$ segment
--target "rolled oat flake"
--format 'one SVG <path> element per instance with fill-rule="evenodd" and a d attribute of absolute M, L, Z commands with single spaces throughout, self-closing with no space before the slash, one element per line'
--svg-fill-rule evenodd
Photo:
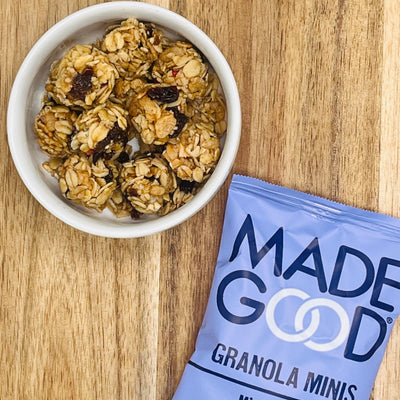
<path fill-rule="evenodd" d="M 231 399 L 236 400 L 276 399 L 299 400 L 368 400 L 395 320 L 400 312 L 400 220 L 384 215 L 352 207 L 250 178 L 235 175 L 230 187 L 219 254 L 207 309 L 194 352 L 186 367 L 179 386 L 173 400 Z"/>

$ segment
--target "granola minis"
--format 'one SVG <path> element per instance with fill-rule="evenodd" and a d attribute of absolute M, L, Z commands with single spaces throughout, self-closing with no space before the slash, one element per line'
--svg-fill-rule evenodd
<path fill-rule="evenodd" d="M 58 103 L 68 106 L 78 106 L 86 108 L 94 104 L 100 104 L 105 102 L 109 96 L 115 84 L 115 80 L 119 77 L 118 73 L 114 65 L 109 61 L 108 56 L 93 45 L 77 45 L 68 51 L 62 59 L 53 63 L 46 87 L 49 97 L 53 99 Z"/>
<path fill-rule="evenodd" d="M 175 138 L 171 139 L 167 145 L 163 155 L 168 161 L 171 167 L 176 173 L 178 177 L 184 180 L 195 181 L 200 183 L 207 179 L 214 168 L 219 158 L 220 152 L 220 144 L 219 139 L 212 129 L 211 124 L 201 123 L 194 125 L 190 124 L 190 126 Z"/>
<path fill-rule="evenodd" d="M 158 59 L 154 64 L 152 72 L 156 79 L 168 85 L 175 85 L 182 91 L 185 97 L 192 100 L 205 95 L 208 85 L 208 69 L 206 65 L 202 60 L 201 56 L 197 50 L 196 51 L 190 43 L 178 42 L 177 43 L 165 49 L 160 55 Z"/>
<path fill-rule="evenodd" d="M 67 158 L 63 164 L 58 169 L 59 184 L 62 194 L 67 198 L 76 203 L 95 210 L 101 211 L 105 208 L 117 185 L 117 181 L 118 172 L 117 167 L 110 161 L 105 161 L 101 158 L 94 164 L 86 155 L 81 153 L 80 155 L 75 154 Z"/>
<path fill-rule="evenodd" d="M 162 52 L 166 39 L 162 31 L 149 24 L 144 24 L 133 18 L 129 18 L 118 25 L 114 27 L 110 27 L 108 32 L 101 43 L 101 50 L 106 52 L 111 63 L 115 65 L 121 77 L 127 79 L 131 79 L 145 76 L 151 79 L 152 77 L 149 71 L 153 64 Z"/>
<path fill-rule="evenodd" d="M 78 115 L 67 107 L 50 103 L 45 105 L 35 118 L 34 123 L 34 131 L 37 137 L 37 141 L 43 152 L 52 157 L 64 157 L 70 154 L 70 139 L 74 130 L 74 126 Z"/>
<path fill-rule="evenodd" d="M 128 114 L 126 110 L 117 104 L 107 101 L 107 102 L 89 110 L 84 110 L 77 119 L 75 125 L 76 131 L 71 141 L 71 149 L 78 150 L 88 154 L 98 153 L 105 153 L 110 155 L 110 157 L 120 154 L 124 149 L 128 140 L 129 135 L 128 126 Z"/>
<path fill-rule="evenodd" d="M 220 156 L 221 138 L 226 132 L 225 101 L 220 92 L 219 81 L 198 49 L 185 41 L 173 41 L 153 24 L 140 22 L 134 18 L 128 18 L 120 23 L 109 27 L 96 43 L 74 45 L 62 58 L 53 62 L 45 87 L 46 91 L 43 107 L 34 119 L 33 129 L 40 148 L 49 158 L 42 167 L 57 179 L 63 196 L 77 204 L 100 212 L 107 208 L 118 217 L 140 218 L 144 214 L 165 215 L 180 207 L 192 199 L 213 172 Z M 132 151 L 134 145 L 138 150 Z"/>
<path fill-rule="evenodd" d="M 170 194 L 174 192 L 177 188 L 176 178 L 167 164 L 160 156 L 141 157 L 123 164 L 119 177 L 121 186 L 121 191 L 133 208 L 140 213 L 153 214 L 161 211 L 163 207 L 171 201 Z"/>

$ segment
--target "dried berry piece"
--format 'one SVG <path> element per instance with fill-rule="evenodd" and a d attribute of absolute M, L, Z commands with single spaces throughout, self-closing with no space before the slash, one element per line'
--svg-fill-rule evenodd
<path fill-rule="evenodd" d="M 153 36 L 154 30 L 153 26 L 149 24 L 146 24 L 145 26 L 146 30 L 146 34 L 148 38 L 151 38 Z"/>
<path fill-rule="evenodd" d="M 123 151 L 124 152 L 121 152 L 117 159 L 118 162 L 123 163 L 128 162 L 130 158 L 129 159 L 129 154 L 127 152 Z"/>
<path fill-rule="evenodd" d="M 119 142 L 126 144 L 126 131 L 120 128 L 118 122 L 115 122 L 113 127 L 109 132 L 106 137 L 97 144 L 94 150 L 95 153 L 100 153 L 104 151 L 107 146 L 108 145 L 112 143 Z"/>
<path fill-rule="evenodd" d="M 84 101 L 86 96 L 90 91 L 92 87 L 92 78 L 94 74 L 93 68 L 87 66 L 81 74 L 79 74 L 74 78 L 71 90 L 70 90 L 69 94 L 72 98 Z"/>
<path fill-rule="evenodd" d="M 156 79 L 149 74 L 151 76 L 145 76 L 146 82 L 150 84 L 158 83 L 157 79 Z"/>
<path fill-rule="evenodd" d="M 126 144 L 128 139 L 127 140 L 126 130 L 121 129 L 118 123 L 119 122 L 115 122 L 112 128 L 104 139 L 97 143 L 96 147 L 85 154 L 89 155 L 93 154 L 93 163 L 97 163 L 97 161 L 101 158 L 108 160 L 114 157 L 115 153 L 114 149 L 107 149 L 107 146 L 112 145 L 116 143 L 120 143 L 123 148 Z"/>
<path fill-rule="evenodd" d="M 139 196 L 138 195 L 138 193 L 136 189 L 132 187 L 129 187 L 127 191 L 128 196 L 133 197 Z"/>
<path fill-rule="evenodd" d="M 160 145 L 153 145 L 152 148 L 152 152 L 154 155 L 161 154 L 164 150 L 164 146 Z"/>
<path fill-rule="evenodd" d="M 134 208 L 133 207 L 130 213 L 130 215 L 133 220 L 137 220 L 140 219 L 140 215 L 142 215 Z"/>
<path fill-rule="evenodd" d="M 177 122 L 176 128 L 175 128 L 173 133 L 171 136 L 171 137 L 175 137 L 179 135 L 187 123 L 188 121 L 188 117 L 185 115 L 181 113 L 180 112 L 176 118 Z"/>
<path fill-rule="evenodd" d="M 108 152 L 103 155 L 104 160 L 109 160 L 113 158 L 115 154 L 115 151 L 112 150 Z M 96 153 L 99 154 L 101 153 Z"/>
<path fill-rule="evenodd" d="M 171 103 L 176 101 L 179 97 L 179 92 L 176 86 L 171 86 L 165 87 L 161 86 L 159 87 L 155 87 L 151 88 L 147 91 L 147 95 L 151 100 L 155 100 L 160 102 L 161 103 Z"/>
<path fill-rule="evenodd" d="M 179 134 L 183 129 L 187 123 L 188 122 L 188 118 L 185 114 L 181 113 L 178 109 L 178 107 L 171 107 L 166 109 L 169 110 L 173 112 L 176 120 L 176 125 L 173 132 L 170 136 L 170 138 L 173 138 L 178 136 Z"/>
<path fill-rule="evenodd" d="M 103 178 L 104 179 L 106 183 L 112 182 L 112 181 L 114 177 L 112 170 L 109 170 L 109 171 L 108 175 Z"/>
<path fill-rule="evenodd" d="M 93 149 L 92 152 L 89 154 L 93 154 L 92 160 L 95 165 L 99 159 L 103 156 L 103 153 L 102 152 L 96 153 L 95 154 Z M 88 154 L 90 151 L 87 153 Z"/>
<path fill-rule="evenodd" d="M 180 190 L 187 194 L 190 193 L 192 193 L 194 189 L 198 187 L 198 183 L 194 181 L 191 181 L 183 180 L 177 177 L 177 184 Z"/>

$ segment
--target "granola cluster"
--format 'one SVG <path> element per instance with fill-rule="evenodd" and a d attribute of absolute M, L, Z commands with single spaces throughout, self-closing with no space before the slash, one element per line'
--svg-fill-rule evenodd
<path fill-rule="evenodd" d="M 106 54 L 102 52 L 93 45 L 77 45 L 68 51 L 63 58 L 52 65 L 50 76 L 46 84 L 46 89 L 48 93 L 57 103 L 72 106 L 87 108 L 95 104 L 102 104 L 107 100 L 115 85 L 115 81 L 118 77 L 118 73 L 115 67 L 109 60 Z"/>
<path fill-rule="evenodd" d="M 130 216 L 136 220 L 143 214 L 165 215 L 186 203 L 198 192 L 214 170 L 220 155 L 220 139 L 226 130 L 224 99 L 219 92 L 218 78 L 210 72 L 208 64 L 201 53 L 189 43 L 171 40 L 156 26 L 131 18 L 108 28 L 103 38 L 92 44 L 73 46 L 63 57 L 52 64 L 46 87 L 46 96 L 43 107 L 34 119 L 34 130 L 39 146 L 49 158 L 42 166 L 57 179 L 63 196 L 78 204 L 101 212 L 107 207 L 118 217 Z M 132 153 L 132 144 L 135 139 L 138 143 L 139 150 Z"/>

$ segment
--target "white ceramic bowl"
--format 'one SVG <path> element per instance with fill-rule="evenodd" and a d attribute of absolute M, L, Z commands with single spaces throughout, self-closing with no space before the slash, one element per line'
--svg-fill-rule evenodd
<path fill-rule="evenodd" d="M 206 34 L 193 24 L 181 16 L 163 8 L 141 2 L 121 1 L 100 4 L 83 9 L 63 19 L 44 34 L 33 47 L 25 59 L 16 77 L 9 100 L 7 119 L 8 142 L 15 165 L 24 183 L 36 199 L 52 214 L 66 223 L 82 231 L 101 236 L 123 238 L 144 236 L 165 230 L 183 222 L 201 209 L 215 194 L 226 179 L 233 164 L 239 144 L 241 128 L 241 112 L 238 92 L 234 77 L 226 60 L 217 47 Z M 48 158 L 41 151 L 35 139 L 32 126 L 35 115 L 39 112 L 43 96 L 45 91 L 44 87 L 52 62 L 61 57 L 70 48 L 76 44 L 86 44 L 102 37 L 107 27 L 129 17 L 135 17 L 140 20 L 155 23 L 168 34 L 180 36 L 195 45 L 207 58 L 219 78 L 227 105 L 227 131 L 220 159 L 216 168 L 211 177 L 191 201 L 168 215 L 160 217 L 148 217 L 135 221 L 130 218 L 118 219 L 106 210 L 100 213 L 76 205 L 62 196 L 56 180 L 40 166 Z"/>

